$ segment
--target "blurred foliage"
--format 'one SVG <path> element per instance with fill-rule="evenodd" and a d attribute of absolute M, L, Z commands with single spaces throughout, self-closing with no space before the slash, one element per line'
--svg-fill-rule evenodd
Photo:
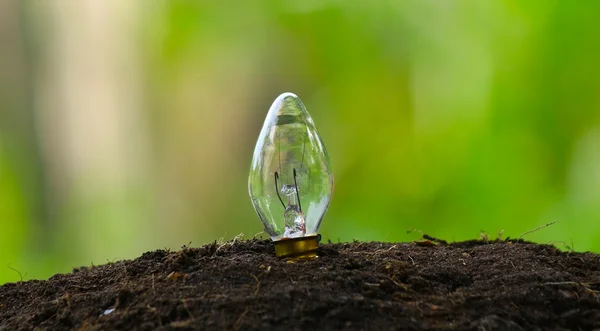
<path fill-rule="evenodd" d="M 600 3 L 557 1 L 331 1 L 116 1 L 59 3 L 9 0 L 0 5 L 0 189 L 0 283 L 20 280 L 14 268 L 31 278 L 44 278 L 75 266 L 136 257 L 146 250 L 229 239 L 243 232 L 249 238 L 262 231 L 247 194 L 247 175 L 254 145 L 269 106 L 278 94 L 288 91 L 298 94 L 309 110 L 329 151 L 336 182 L 332 203 L 321 228 L 324 239 L 399 241 L 417 238 L 406 230 L 415 228 L 433 236 L 455 241 L 476 237 L 484 230 L 493 239 L 500 230 L 510 238 L 552 221 L 560 222 L 526 236 L 530 240 L 600 252 L 600 65 L 600 30 L 595 15 Z"/>

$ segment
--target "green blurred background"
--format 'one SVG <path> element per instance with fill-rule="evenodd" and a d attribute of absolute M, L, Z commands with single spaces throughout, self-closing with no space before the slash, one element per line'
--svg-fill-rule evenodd
<path fill-rule="evenodd" d="M 418 234 L 406 232 L 412 228 L 449 240 L 476 238 L 483 229 L 494 239 L 500 231 L 511 237 L 552 221 L 560 222 L 525 237 L 530 240 L 600 252 L 600 28 L 597 17 L 600 2 L 495 0 L 449 1 L 337 1 L 333 0 L 279 1 L 10 1 L 0 1 L 0 283 L 20 280 L 13 267 L 31 279 L 43 278 L 75 267 L 135 257 L 148 250 L 229 239 L 241 233 L 248 239 L 263 230 L 247 194 L 247 176 L 254 145 L 270 103 L 283 91 L 298 93 L 310 112 L 330 153 L 336 184 L 333 200 L 321 230 L 325 239 L 399 241 L 418 239 Z"/>

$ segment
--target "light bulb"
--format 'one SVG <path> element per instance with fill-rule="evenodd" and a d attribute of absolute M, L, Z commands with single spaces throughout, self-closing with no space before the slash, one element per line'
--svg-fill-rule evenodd
<path fill-rule="evenodd" d="M 267 233 L 275 243 L 276 255 L 283 256 L 314 254 L 318 244 L 318 230 L 329 205 L 333 191 L 333 177 L 329 157 L 312 119 L 300 99 L 294 93 L 283 93 L 275 100 L 270 108 L 260 133 L 254 152 L 249 177 L 249 192 L 252 203 Z"/>

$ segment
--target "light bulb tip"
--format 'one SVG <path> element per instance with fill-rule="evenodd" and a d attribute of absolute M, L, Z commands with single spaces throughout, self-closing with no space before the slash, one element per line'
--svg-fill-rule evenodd
<path fill-rule="evenodd" d="M 281 93 L 278 98 L 282 98 L 291 97 L 297 98 L 299 97 L 295 94 L 291 92 L 283 92 L 285 93 Z"/>

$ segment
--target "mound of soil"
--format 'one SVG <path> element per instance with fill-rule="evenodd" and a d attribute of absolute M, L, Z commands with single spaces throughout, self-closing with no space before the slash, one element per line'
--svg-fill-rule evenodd
<path fill-rule="evenodd" d="M 521 330 L 550 329 L 588 330 L 600 327 L 600 255 L 589 253 L 567 253 L 550 246 L 519 242 L 500 242 L 486 243 L 475 241 L 447 244 L 428 241 L 412 243 L 343 243 L 321 245 L 318 259 L 311 261 L 289 261 L 276 258 L 270 241 L 253 240 L 209 245 L 199 248 L 185 248 L 176 252 L 161 250 L 145 253 L 138 259 L 76 269 L 70 274 L 55 275 L 46 281 L 31 281 L 6 284 L 0 287 L 0 330 L 7 330 L 287 330 L 397 330 L 439 329 L 444 330 Z"/>

